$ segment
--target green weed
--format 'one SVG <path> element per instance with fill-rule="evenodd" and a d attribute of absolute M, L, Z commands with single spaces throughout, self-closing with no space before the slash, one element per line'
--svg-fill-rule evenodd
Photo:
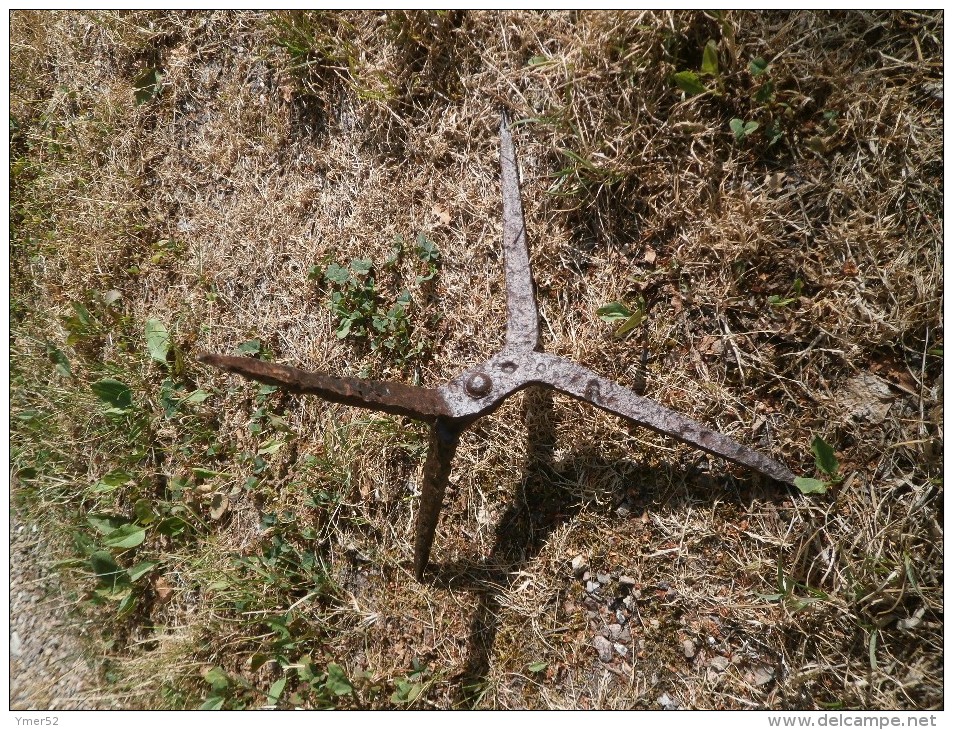
<path fill-rule="evenodd" d="M 793 614 L 804 610 L 816 603 L 824 601 L 830 601 L 831 597 L 825 592 L 795 581 L 790 576 L 786 575 L 780 562 L 777 567 L 777 593 L 759 595 L 762 599 L 773 602 L 782 602 Z"/>
<path fill-rule="evenodd" d="M 412 303 L 411 289 L 405 288 L 390 302 L 380 292 L 378 270 L 370 259 L 353 259 L 347 267 L 335 262 L 328 265 L 322 274 L 317 266 L 311 270 L 311 278 L 321 277 L 330 290 L 329 306 L 336 320 L 336 337 L 343 339 L 348 338 L 367 345 L 372 352 L 380 351 L 401 366 L 405 365 L 423 352 L 424 344 L 414 337 L 409 314 Z M 439 270 L 440 255 L 436 245 L 422 233 L 415 239 L 414 254 L 426 269 L 415 277 L 414 287 L 418 287 L 434 278 Z M 397 276 L 406 245 L 403 237 L 398 237 L 392 254 L 383 264 L 382 270 L 393 278 Z"/>
<path fill-rule="evenodd" d="M 734 118 L 729 121 L 729 126 L 735 137 L 736 141 L 741 142 L 755 132 L 761 126 L 757 121 L 752 121 L 745 122 L 738 118 Z"/>
<path fill-rule="evenodd" d="M 806 477 L 797 477 L 794 482 L 795 486 L 804 494 L 824 494 L 831 484 L 836 485 L 843 481 L 843 477 L 839 473 L 839 464 L 834 454 L 833 448 L 819 436 L 815 435 L 811 445 L 811 450 L 814 454 L 817 469 L 828 477 L 829 481 Z"/>
<path fill-rule="evenodd" d="M 647 309 L 644 297 L 639 296 L 633 309 L 621 302 L 612 302 L 598 308 L 596 313 L 604 322 L 615 323 L 621 322 L 620 326 L 616 329 L 613 335 L 616 338 L 621 338 L 633 331 L 645 321 L 647 314 Z"/>
<path fill-rule="evenodd" d="M 790 290 L 784 295 L 770 295 L 767 301 L 770 306 L 778 308 L 782 308 L 797 301 L 802 295 L 804 283 L 802 279 L 796 278 Z"/>
<path fill-rule="evenodd" d="M 412 662 L 412 668 L 406 678 L 397 679 L 395 683 L 395 689 L 390 697 L 390 701 L 396 705 L 413 706 L 417 701 L 435 681 L 433 673 L 427 665 L 414 658 Z"/>

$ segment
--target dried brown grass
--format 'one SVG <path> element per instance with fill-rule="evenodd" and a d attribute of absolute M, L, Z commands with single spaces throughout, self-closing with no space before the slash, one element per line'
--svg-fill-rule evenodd
<path fill-rule="evenodd" d="M 648 395 L 810 473 L 813 434 L 835 445 L 847 481 L 821 498 L 781 490 L 561 396 L 525 393 L 463 435 L 435 546 L 436 582 L 418 585 L 407 570 L 424 431 L 418 426 L 293 396 L 280 401 L 293 444 L 278 454 L 260 493 L 236 495 L 229 518 L 166 562 L 176 598 L 143 614 L 160 650 L 146 656 L 134 641 L 116 653 L 129 675 L 201 687 L 197 667 L 220 664 L 263 690 L 281 673 L 271 664 L 252 672 L 248 661 L 261 644 L 207 587 L 220 562 L 263 549 L 259 514 L 287 511 L 322 532 L 321 548 L 337 587 L 334 601 L 300 609 L 322 629 L 306 650 L 388 689 L 364 700 L 379 707 L 416 657 L 434 671 L 418 706 L 648 708 L 665 692 L 685 708 L 912 709 L 942 706 L 942 360 L 926 353 L 942 341 L 940 13 L 752 13 L 442 13 L 13 13 L 12 106 L 39 172 L 22 181 L 36 215 L 14 223 L 34 247 L 14 247 L 13 291 L 38 309 L 14 320 L 15 352 L 26 360 L 42 340 L 63 342 L 56 317 L 94 290 L 120 289 L 128 321 L 164 320 L 182 350 L 227 351 L 258 336 L 279 361 L 336 373 L 399 377 L 434 386 L 500 348 L 504 316 L 496 130 L 501 106 L 518 119 L 517 144 L 545 347 L 631 386 L 639 378 L 639 339 L 616 340 L 594 311 L 607 301 L 647 299 Z M 307 274 L 331 260 L 386 259 L 395 238 L 422 232 L 437 243 L 443 259 L 435 289 L 415 291 L 414 322 L 430 323 L 427 354 L 406 367 L 336 336 L 325 293 Z M 253 474 L 237 454 L 258 447 L 248 428 L 255 388 L 188 365 L 186 379 L 215 393 L 206 414 L 225 449 L 226 492 Z M 569 562 L 580 553 L 596 571 L 637 581 L 626 656 L 600 663 L 591 642 L 619 611 L 587 597 Z M 883 421 L 853 420 L 839 398 L 854 376 L 873 372 L 890 386 Z M 707 39 L 718 40 L 723 94 L 685 98 L 670 82 L 672 72 L 697 68 Z M 295 477 L 308 453 L 335 465 L 342 503 L 335 512 L 315 512 L 305 498 L 313 485 Z M 186 448 L 188 424 L 167 423 L 155 434 L 165 476 L 188 474 L 198 457 Z M 130 81 L 147 64 L 164 69 L 164 93 L 152 103 L 135 105 Z M 762 136 L 737 144 L 727 126 L 733 116 L 776 124 L 782 136 L 772 148 Z M 104 362 L 121 360 L 155 393 L 160 375 L 107 338 L 96 355 Z M 748 62 L 768 58 L 777 103 L 759 103 Z M 71 146 L 60 154 L 41 144 L 49 118 Z M 796 278 L 805 282 L 800 299 L 772 308 L 766 297 L 789 294 Z M 771 601 L 780 573 L 797 585 L 789 600 Z M 275 612 L 299 599 L 261 589 Z M 406 267 L 383 285 L 392 296 L 413 273 Z M 78 458 L 109 460 L 77 436 Z M 279 41 L 308 46 L 303 54 L 280 47 Z"/>

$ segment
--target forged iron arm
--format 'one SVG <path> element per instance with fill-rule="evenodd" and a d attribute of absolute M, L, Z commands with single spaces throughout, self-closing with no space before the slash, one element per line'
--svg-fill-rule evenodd
<path fill-rule="evenodd" d="M 450 415 L 440 391 L 396 382 L 386 382 L 347 377 L 338 377 L 258 360 L 254 358 L 208 354 L 198 355 L 199 361 L 253 380 L 279 386 L 291 392 L 317 395 L 326 400 L 352 406 L 362 407 L 431 422 L 442 416 Z"/>
<path fill-rule="evenodd" d="M 753 469 L 773 479 L 791 484 L 796 475 L 775 460 L 660 404 L 564 358 L 539 352 L 504 350 L 479 367 L 469 370 L 440 389 L 445 404 L 454 417 L 461 420 L 478 418 L 495 410 L 506 397 L 530 385 L 541 385 L 555 389 L 640 425 L 727 460 Z M 469 388 L 482 377 L 491 384 L 483 394 L 474 395 Z"/>
<path fill-rule="evenodd" d="M 748 467 L 778 481 L 791 484 L 796 477 L 787 467 L 759 452 L 744 446 L 731 438 L 663 406 L 658 402 L 640 395 L 572 362 L 556 357 L 538 353 L 535 358 L 547 363 L 545 380 L 539 381 L 551 387 L 639 425 L 740 465 Z"/>
<path fill-rule="evenodd" d="M 414 570 L 416 578 L 421 581 L 428 562 L 447 484 L 448 484 L 452 463 L 463 427 L 460 422 L 438 417 L 431 430 L 431 439 L 422 477 L 421 495 L 416 524 L 414 554 Z"/>
<path fill-rule="evenodd" d="M 503 202 L 503 239 L 507 301 L 507 319 L 506 344 L 507 348 L 535 350 L 539 347 L 538 309 L 536 305 L 518 177 L 518 169 L 513 141 L 504 112 L 500 128 L 500 141 L 501 183 Z"/>

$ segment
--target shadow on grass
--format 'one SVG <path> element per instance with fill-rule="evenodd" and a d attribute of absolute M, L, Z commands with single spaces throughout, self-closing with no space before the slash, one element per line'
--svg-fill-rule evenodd
<path fill-rule="evenodd" d="M 609 465 L 596 444 L 587 444 L 557 463 L 554 458 L 557 428 L 552 391 L 532 387 L 524 392 L 524 417 L 528 434 L 527 456 L 523 481 L 517 490 L 513 501 L 498 522 L 494 547 L 484 560 L 431 565 L 430 578 L 437 587 L 447 590 L 475 592 L 478 596 L 478 602 L 469 626 L 467 663 L 456 679 L 457 687 L 454 705 L 463 708 L 477 707 L 485 692 L 493 649 L 500 623 L 498 598 L 509 590 L 518 573 L 538 555 L 554 531 L 574 518 L 585 502 L 576 489 L 569 489 L 568 485 L 578 484 L 595 468 Z M 635 512 L 656 504 L 669 502 L 679 493 L 717 492 L 724 498 L 724 485 L 707 474 L 707 458 L 699 453 L 693 456 L 694 464 L 673 465 L 669 468 L 647 470 L 635 464 L 628 464 L 633 476 L 623 481 L 634 484 L 629 493 L 617 495 L 619 501 L 627 501 Z M 744 504 L 753 498 L 775 500 L 787 496 L 785 488 L 755 480 L 737 483 L 736 499 Z"/>
<path fill-rule="evenodd" d="M 461 707 L 474 707 L 481 698 L 499 625 L 497 598 L 508 589 L 515 573 L 538 554 L 552 532 L 579 511 L 579 503 L 569 493 L 553 484 L 562 481 L 554 479 L 553 453 L 556 440 L 556 426 L 553 403 L 553 392 L 538 388 L 530 388 L 524 394 L 524 419 L 528 432 L 528 445 L 524 479 L 512 503 L 500 519 L 496 531 L 496 539 L 491 553 L 485 560 L 475 563 L 468 561 L 436 566 L 435 585 L 450 590 L 471 590 L 479 595 L 478 603 L 470 625 L 468 643 L 468 661 L 458 680 L 459 688 L 454 704 Z"/>

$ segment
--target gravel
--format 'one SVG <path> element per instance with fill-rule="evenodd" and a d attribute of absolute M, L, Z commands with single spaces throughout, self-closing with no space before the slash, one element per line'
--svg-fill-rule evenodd
<path fill-rule="evenodd" d="M 70 600 L 66 597 L 58 574 L 49 568 L 50 553 L 35 526 L 24 524 L 14 512 L 10 513 L 10 710 L 47 710 L 116 709 L 118 704 L 101 695 L 98 671 L 86 658 L 90 653 L 85 641 L 79 637 L 93 633 L 90 628 L 70 616 Z"/>

